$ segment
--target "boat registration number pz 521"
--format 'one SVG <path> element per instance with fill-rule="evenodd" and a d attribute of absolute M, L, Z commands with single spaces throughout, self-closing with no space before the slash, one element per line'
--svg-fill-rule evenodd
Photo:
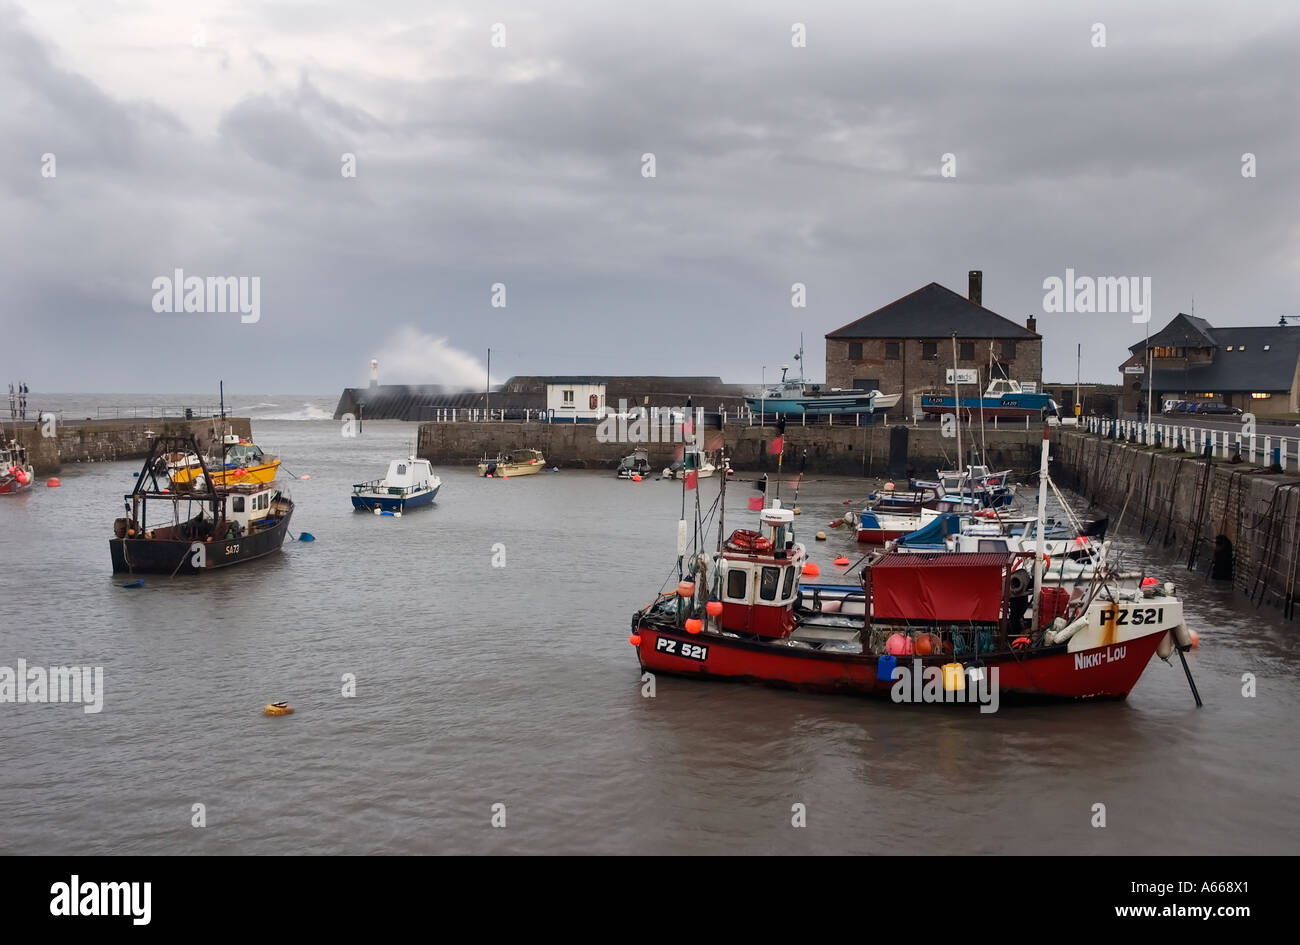
<path fill-rule="evenodd" d="M 656 651 L 704 662 L 707 658 L 708 646 L 694 644 L 684 641 L 679 641 L 661 636 L 656 639 Z"/>
<path fill-rule="evenodd" d="M 1136 608 L 1130 611 L 1122 610 L 1103 610 L 1100 616 L 1103 626 L 1113 620 L 1117 626 L 1129 624 L 1133 625 L 1156 624 L 1163 622 L 1163 607 L 1158 608 Z"/>

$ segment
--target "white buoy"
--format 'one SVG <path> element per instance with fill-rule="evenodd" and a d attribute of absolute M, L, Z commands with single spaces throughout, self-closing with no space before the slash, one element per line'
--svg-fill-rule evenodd
<path fill-rule="evenodd" d="M 381 515 L 382 510 L 378 505 L 373 510 L 373 514 L 377 516 Z"/>

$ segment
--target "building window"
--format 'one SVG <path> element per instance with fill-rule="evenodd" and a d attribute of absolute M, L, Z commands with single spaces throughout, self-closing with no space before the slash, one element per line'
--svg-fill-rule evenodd
<path fill-rule="evenodd" d="M 897 360 L 901 358 L 901 344 L 898 342 L 885 342 L 885 358 L 891 360 Z"/>
<path fill-rule="evenodd" d="M 861 342 L 849 342 L 849 360 L 861 360 L 863 355 L 863 347 Z"/>
<path fill-rule="evenodd" d="M 1271 397 L 1271 393 L 1263 392 L 1257 392 L 1250 395 L 1251 399 L 1260 400 L 1268 399 Z"/>
<path fill-rule="evenodd" d="M 1245 351 L 1246 349 L 1246 345 L 1239 345 L 1238 347 L 1238 351 Z"/>
<path fill-rule="evenodd" d="M 1263 350 L 1267 351 L 1271 350 L 1271 345 L 1267 344 L 1263 345 Z"/>
<path fill-rule="evenodd" d="M 959 358 L 962 360 L 974 360 L 974 342 L 961 342 L 959 345 Z"/>
<path fill-rule="evenodd" d="M 563 403 L 569 405 L 574 403 L 574 390 L 565 390 L 563 393 Z"/>
<path fill-rule="evenodd" d="M 937 360 L 937 343 L 933 342 L 922 342 L 922 360 Z"/>
<path fill-rule="evenodd" d="M 747 582 L 747 571 L 740 569 L 735 569 L 728 572 L 727 594 L 728 598 L 735 600 L 746 600 Z"/>
<path fill-rule="evenodd" d="M 1014 361 L 1016 356 L 1016 343 L 1013 341 L 1003 341 L 1001 344 L 1001 351 L 1000 360 L 1007 362 Z"/>
<path fill-rule="evenodd" d="M 1230 352 L 1234 350 L 1234 346 L 1232 345 L 1228 345 L 1225 350 Z"/>
<path fill-rule="evenodd" d="M 1157 346 L 1152 349 L 1152 354 L 1154 358 L 1173 358 L 1181 355 L 1178 349 L 1172 346 Z M 1227 350 L 1232 350 L 1230 346 Z"/>
<path fill-rule="evenodd" d="M 853 381 L 853 389 L 865 391 L 880 390 L 880 383 L 879 379 L 865 378 L 867 379 L 855 378 Z"/>

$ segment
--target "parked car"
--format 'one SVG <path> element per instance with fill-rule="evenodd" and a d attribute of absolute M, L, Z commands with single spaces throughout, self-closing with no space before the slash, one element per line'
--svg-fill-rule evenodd
<path fill-rule="evenodd" d="M 1179 411 L 1180 406 L 1187 402 L 1177 399 L 1168 399 L 1164 401 L 1162 413 L 1168 415 Z"/>
<path fill-rule="evenodd" d="M 1196 413 L 1199 404 L 1189 401 L 1181 403 L 1177 409 L 1177 413 Z"/>
<path fill-rule="evenodd" d="M 1196 411 L 1197 415 L 1242 416 L 1242 410 L 1222 403 L 1214 402 L 1206 402 L 1199 405 Z"/>

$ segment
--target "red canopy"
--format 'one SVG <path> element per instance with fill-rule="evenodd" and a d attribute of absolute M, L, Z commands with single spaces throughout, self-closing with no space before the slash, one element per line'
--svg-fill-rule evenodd
<path fill-rule="evenodd" d="M 870 567 L 873 618 L 918 621 L 967 621 L 998 622 L 1002 614 L 1004 572 L 1010 561 L 1009 556 L 1001 553 L 920 554 L 901 553 L 886 555 Z"/>

